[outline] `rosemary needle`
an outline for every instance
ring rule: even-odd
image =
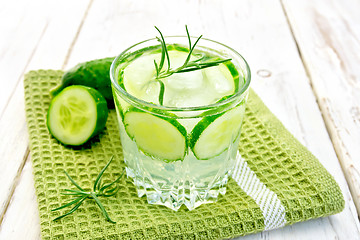
[[[201,62],[204,57],[201,57],[195,60],[190,61],[191,56],[197,44],[202,37],[202,35],[198,37],[194,44],[192,46],[190,35],[187,26],[185,24],[187,36],[189,44],[189,52],[187,57],[184,63],[179,67],[172,69],[170,66],[170,59],[166,44],[163,35],[159,29],[155,26],[156,30],[158,31],[161,36],[156,38],[160,42],[161,48],[161,58],[159,64],[154,60],[155,69],[156,71],[156,75],[155,79],[160,83],[159,101],[160,105],[163,105],[164,94],[165,90],[165,85],[161,79],[168,77],[176,73],[181,73],[193,71],[215,66],[220,64],[232,60],[230,59],[226,59],[216,60],[205,62]],[[167,58],[167,68],[163,70],[164,63]]]
[[[86,199],[93,199],[96,203],[100,209],[105,218],[111,223],[115,223],[109,216],[107,212],[98,197],[110,197],[115,195],[119,191],[120,187],[118,186],[112,186],[115,184],[121,179],[124,174],[124,170],[122,173],[116,180],[110,183],[106,184],[101,184],[101,179],[105,171],[112,161],[114,156],[112,156],[109,161],[106,165],[101,171],[98,175],[94,183],[93,190],[89,192],[85,190],[77,184],[73,178],[64,170],[65,174],[71,182],[78,190],[66,189],[60,194],[75,196],[70,202],[52,210],[52,211],[56,211],[74,205],[72,209],[68,212],[52,220],[55,221],[62,218],[75,212]]]

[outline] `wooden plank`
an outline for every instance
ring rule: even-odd
[[[0,29],[1,33],[0,48],[0,79],[2,86],[0,89],[0,112],[1,116],[9,100],[21,78],[28,63],[29,59],[34,53],[35,49],[47,26],[47,19],[39,13],[41,4],[43,1],[35,1],[33,2],[21,0],[15,0],[13,1],[0,1],[0,7],[1,11],[0,18]]]
[[[9,202],[9,198],[14,190],[14,183],[17,177],[20,173],[24,164],[24,154],[26,154],[28,139],[26,134],[25,117],[25,113],[23,110],[23,90],[15,91],[16,87],[22,87],[20,79],[36,47],[38,42],[46,28],[46,21],[41,21],[40,17],[32,17],[32,12],[36,12],[39,6],[39,1],[32,4],[19,0],[14,1],[1,1],[2,14],[0,16],[0,31],[4,34],[0,46],[0,80],[2,86],[0,92],[0,118],[0,134],[5,137],[2,141],[0,147],[0,152],[1,156],[0,163],[0,180],[2,183],[0,190],[0,223]],[[13,97],[13,102],[10,108],[6,107],[9,103],[11,97]],[[24,6],[19,8],[17,6]]]
[[[91,6],[92,0],[80,0],[75,1],[69,0],[65,0],[56,4],[52,3],[50,5],[48,11],[51,11],[51,20],[49,19],[46,31],[38,45],[36,51],[33,56],[26,71],[40,69],[62,69],[71,51],[77,35],[81,29],[84,19],[90,6]],[[41,10],[45,12],[45,9]]]
[[[29,156],[26,162],[23,170],[20,177],[19,182],[12,198],[10,208],[9,208],[1,225],[0,232],[0,239],[29,239],[33,240],[37,239],[41,239],[40,234],[40,222],[38,210],[34,185],[34,181],[32,171],[32,166],[30,156]]]
[[[338,182],[344,194],[346,205],[343,212],[334,216],[314,220],[286,227],[284,229],[248,236],[247,239],[287,239],[291,238],[304,239],[360,239],[358,217],[345,180],[319,110],[308,79],[281,5],[280,1],[276,0],[266,1],[233,1],[225,3],[218,1],[191,1],[180,3],[173,1],[144,1],[105,1],[95,0],[89,13],[89,17],[86,22],[70,57],[68,67],[80,62],[96,58],[115,55],[136,42],[156,36],[156,32],[152,27],[156,25],[167,35],[183,33],[185,24],[188,24],[192,35],[204,34],[205,37],[220,41],[231,46],[243,54],[250,64],[253,74],[253,86],[269,107],[295,136],[316,155]],[[95,51],[87,51],[92,47]]]
[[[0,180],[2,183],[0,190],[0,223],[3,218],[6,211],[18,177],[19,177],[26,158],[28,142],[27,128],[25,122],[24,100],[23,87],[23,73],[35,68],[51,68],[60,69],[66,59],[67,53],[88,6],[91,1],[87,0],[78,1],[74,3],[70,0],[63,1],[55,4],[45,0],[38,0],[33,2],[28,7],[26,4],[22,7],[26,10],[26,14],[22,16],[24,19],[18,23],[14,31],[18,32],[8,42],[6,53],[0,63],[0,79],[2,86],[1,91],[5,91],[3,96],[9,98],[4,100],[3,110],[0,119],[0,132],[1,136],[7,136],[2,139],[0,147]],[[31,44],[27,42],[31,36],[26,37],[25,33],[29,34],[36,31],[38,27],[42,28],[39,38]],[[31,54],[18,52],[17,48],[21,48],[31,49]],[[19,2],[13,1],[7,1],[8,5],[11,2],[13,6],[9,6],[9,10],[14,6],[19,7]],[[6,88],[8,82],[15,82],[13,90]],[[40,22],[46,22],[46,27],[34,23],[33,18]],[[1,19],[6,22],[11,20]],[[22,60],[16,64],[18,59]],[[6,96],[7,91],[11,92]],[[70,4],[73,8],[69,8]]]
[[[301,52],[303,60],[308,72],[328,130],[335,149],[343,169],[359,214],[360,214],[360,102],[360,30],[359,26],[360,18],[359,12],[360,8],[360,2],[355,0],[341,1],[305,1],[297,0],[293,1],[283,0],[284,7],[286,11]]]
[[[20,175],[26,159],[26,155],[28,154],[28,136],[25,121],[25,116],[23,94],[23,90],[19,88],[24,86],[21,82],[17,91],[14,93],[11,103],[4,113],[3,117],[0,120],[0,132],[1,136],[6,136],[1,143],[0,148],[0,152],[2,157],[0,160],[0,180],[2,183],[0,190],[0,223],[8,206],[11,196],[14,191],[18,176]]]

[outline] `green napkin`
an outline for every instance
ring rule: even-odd
[[[74,213],[58,221],[51,220],[68,210],[52,212],[52,209],[69,202],[69,197],[60,194],[64,188],[74,188],[63,172],[64,168],[83,188],[90,188],[97,175],[106,164],[112,155],[116,157],[103,176],[104,180],[115,180],[125,166],[123,158],[115,111],[111,109],[105,131],[82,148],[66,148],[49,135],[46,125],[46,115],[50,100],[49,90],[60,81],[63,71],[41,70],[27,73],[24,82],[26,115],[30,141],[30,147],[40,219],[42,239],[218,239],[239,236],[280,227],[302,221],[338,213],[344,208],[344,200],[340,189],[333,178],[312,154],[293,137],[267,108],[253,91],[250,92],[242,134],[237,164],[232,179],[228,182],[226,194],[220,196],[217,203],[205,204],[189,212],[184,206],[177,212],[162,206],[148,204],[145,197],[139,198],[130,178],[123,178],[120,182],[121,189],[115,197],[101,198],[103,205],[116,224],[107,222],[93,200],[88,200]]]

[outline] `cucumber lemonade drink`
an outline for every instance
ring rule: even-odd
[[[164,205],[177,211],[183,204],[190,210],[204,203],[215,202],[219,194],[225,194],[227,182],[235,162],[240,136],[240,130],[244,115],[250,80],[250,71],[246,62],[237,52],[226,46],[211,40],[188,37],[171,37],[151,39],[132,46],[119,55],[114,61],[110,70],[114,99],[119,122],[120,133],[127,175],[133,178],[139,197],[146,195],[149,203]]]

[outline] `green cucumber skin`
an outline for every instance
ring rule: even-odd
[[[243,79],[243,81],[240,85],[239,80],[240,82],[239,73],[234,64],[231,61],[223,63],[227,66],[227,67],[233,77],[235,86],[235,88],[234,92],[236,93],[238,91],[239,87],[243,87],[241,86],[245,83]]]
[[[90,87],[84,87],[87,88],[89,92],[94,98],[94,99],[98,99],[97,106],[97,119],[95,131],[93,133],[89,138],[90,139],[95,136],[102,132],[106,125],[107,120],[108,116],[108,103],[104,96],[98,91],[97,90]],[[98,117],[100,114],[100,118]],[[101,123],[103,124],[98,124]]]
[[[110,57],[108,58],[98,59],[78,64],[72,68],[65,72],[62,78],[61,84],[51,90],[51,95],[55,96],[59,93],[66,87],[72,85],[82,85],[94,88],[100,92],[106,100],[109,108],[114,108],[114,103],[112,93],[110,77],[110,67],[115,57]]]
[[[97,106],[97,116],[99,116],[99,112],[100,113],[101,118],[97,118],[96,126],[94,131],[92,135],[87,138],[84,142],[81,142],[77,144],[73,144],[71,145],[63,143],[60,139],[56,138],[56,136],[52,133],[51,129],[47,123],[47,126],[47,127],[51,135],[58,141],[62,143],[67,146],[80,146],[84,144],[93,137],[99,134],[105,127],[108,116],[108,111],[107,102],[104,97],[100,94],[100,92],[90,87],[82,86],[83,87],[87,89],[90,94],[95,98],[93,99],[98,99]],[[52,105],[57,99],[57,94],[52,100],[49,105],[49,109],[51,109]],[[48,110],[47,118],[47,122],[48,124],[50,120],[49,118],[50,116],[49,111]],[[104,124],[98,124],[102,122]]]
[[[122,106],[119,101],[118,98],[118,97],[115,92],[115,90],[113,90],[114,102],[115,106],[117,106],[116,110],[117,110],[122,120],[123,122],[124,120],[124,113],[122,107]]]
[[[205,117],[197,123],[197,124],[189,135],[188,145],[192,151],[195,157],[199,160],[207,160],[210,158],[199,158],[196,154],[196,153],[194,149],[196,143],[201,136],[205,129],[213,122],[218,118],[220,117],[229,111],[231,111],[231,109],[229,109],[229,110],[221,112],[221,113]],[[241,107],[240,106],[246,104],[244,103],[246,102],[242,101],[233,108]],[[219,102],[228,98],[232,96],[231,95],[223,97]],[[225,150],[216,155],[217,156],[223,153],[223,152],[228,149],[223,149]],[[214,157],[216,156],[211,156]]]
[[[195,157],[199,160],[209,160],[207,159],[203,159],[198,157],[195,152],[194,148],[196,143],[206,128],[213,122],[218,118],[225,114],[226,112],[227,111],[222,112],[222,113],[206,117],[205,117],[197,123],[197,124],[193,129],[191,133],[189,134],[188,141],[189,146],[193,153]],[[226,150],[225,148],[224,151]],[[219,153],[220,154],[223,152]]]

